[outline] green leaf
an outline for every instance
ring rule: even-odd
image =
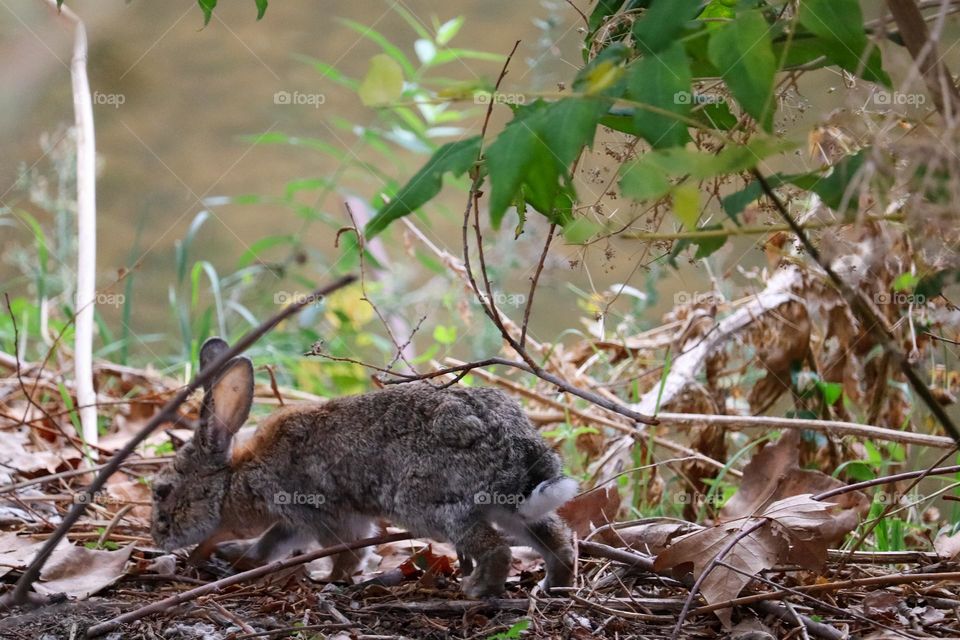
[[[479,135],[467,139],[446,144],[439,148],[421,169],[400,190],[393,199],[378,211],[365,227],[364,234],[367,239],[373,238],[395,220],[406,215],[425,204],[440,192],[444,173],[451,173],[457,177],[461,176],[475,163],[481,147],[481,139]]]
[[[830,64],[823,52],[829,45],[818,37],[805,31],[795,33],[791,39],[784,35],[774,39],[773,44],[774,57],[780,62],[782,70],[801,65],[808,65],[817,60],[822,61],[813,68],[819,68]]]
[[[834,405],[840,398],[843,392],[843,388],[842,384],[834,382],[827,382],[822,380],[815,383],[825,402],[828,406]]]
[[[358,95],[365,106],[383,106],[395,102],[402,94],[404,81],[403,68],[389,56],[385,54],[379,54],[371,58],[369,68],[358,89]]]
[[[686,230],[695,230],[700,216],[700,199],[699,186],[693,182],[689,182],[680,185],[674,188],[672,193],[673,207],[674,214]]]
[[[488,148],[486,156],[491,185],[490,210],[492,227],[498,228],[508,207],[521,194],[532,207],[552,220],[557,221],[568,215],[574,197],[572,182],[567,170],[584,147],[592,144],[597,124],[607,108],[603,101],[589,98],[568,98],[547,104],[539,100],[517,110],[514,118]]]
[[[456,35],[460,30],[465,21],[464,16],[459,16],[444,23],[437,29],[436,36],[436,44],[443,46],[449,43]]]
[[[204,26],[207,26],[211,20],[213,11],[217,4],[217,0],[198,0],[198,3],[204,15]],[[62,4],[62,0],[58,0],[58,7]]]
[[[620,189],[623,195],[639,201],[658,199],[666,194],[671,189],[671,184],[667,175],[663,170],[641,159],[624,165],[621,169]]]
[[[692,239],[691,242],[697,246],[697,251],[695,252],[694,259],[702,259],[708,257],[722,247],[727,242],[728,236],[715,236]],[[718,224],[702,226],[699,230],[709,230],[723,228]]]
[[[711,62],[720,72],[725,82],[746,112],[755,118],[766,131],[772,131],[773,117],[772,97],[776,67],[768,25],[762,14],[757,11],[742,12],[734,21],[713,31],[708,46],[708,55]]]
[[[455,343],[457,338],[457,330],[456,326],[450,326],[438,325],[434,328],[433,335],[434,340],[439,343],[445,345],[451,345]]]
[[[726,131],[733,129],[736,125],[738,121],[731,111],[725,101],[720,101],[703,105],[702,108],[692,113],[692,117],[706,126],[714,129]]]
[[[689,117],[691,106],[691,75],[685,50],[680,43],[676,43],[657,54],[644,57],[629,66],[628,91],[631,99],[674,113],[682,117]],[[634,123],[641,136],[655,148],[682,146],[690,140],[687,124],[667,115],[636,107],[634,115]]]
[[[700,0],[654,0],[639,21],[635,22],[632,30],[638,51],[645,55],[654,54],[672,45],[678,44],[677,40],[683,31],[686,23],[696,16],[700,8]]]
[[[573,244],[582,244],[604,228],[602,226],[585,217],[579,217],[574,219],[563,227],[564,236],[568,243]]]
[[[617,97],[623,92],[623,66],[631,54],[631,49],[622,43],[615,43],[606,47],[599,54],[577,73],[573,83],[573,87],[575,91],[592,95],[601,93],[608,96]]]
[[[880,52],[876,46],[871,47],[864,30],[864,22],[859,0],[802,0],[799,7],[798,20],[805,28],[819,37],[824,45],[822,53],[840,67],[852,73],[861,75],[865,79],[882,84],[888,88],[892,86],[890,78],[882,68]],[[873,49],[867,54],[868,48]]]
[[[910,272],[904,272],[894,279],[892,286],[893,290],[898,292],[911,291],[919,284],[920,278],[916,275]]]
[[[268,0],[254,0],[257,8],[257,20],[261,20],[264,16],[268,6]]]
[[[699,19],[715,19],[706,23],[706,28],[710,30],[719,28],[723,24],[717,19],[726,20],[735,18],[736,13],[732,5],[735,6],[735,2],[731,4],[730,0],[711,0],[699,15]]]
[[[358,33],[363,37],[379,45],[387,55],[402,67],[405,77],[412,77],[416,74],[416,70],[409,60],[398,47],[391,42],[383,35],[371,27],[355,21],[341,18],[339,22]]]

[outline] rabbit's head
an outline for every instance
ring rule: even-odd
[[[216,531],[221,519],[221,508],[227,493],[232,472],[230,466],[230,446],[233,436],[248,417],[252,403],[254,379],[251,360],[238,357],[227,362],[204,388],[200,422],[193,439],[181,447],[173,461],[153,479],[153,519],[151,532],[156,544],[168,551],[201,542]],[[204,369],[228,348],[227,343],[217,337],[204,342],[200,355],[200,370]]]

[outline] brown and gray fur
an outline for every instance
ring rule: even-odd
[[[545,589],[572,584],[574,556],[570,533],[553,510],[576,493],[576,483],[562,474],[560,457],[546,444],[514,400],[491,388],[437,388],[425,383],[402,384],[363,395],[281,409],[263,421],[249,441],[232,447],[233,436],[248,417],[253,395],[253,369],[249,359],[236,358],[227,363],[205,391],[198,431],[154,481],[153,537],[162,548],[174,549],[230,535],[248,538],[267,531],[254,543],[229,542],[217,548],[226,555],[262,563],[312,540],[326,546],[373,535],[377,519],[384,518],[421,536],[454,542],[460,558],[465,593],[474,598],[502,593],[511,560],[509,540],[531,545],[546,559]],[[335,558],[332,580],[346,580],[354,573],[361,558],[350,552]],[[209,339],[201,349],[201,369],[228,348],[225,341]]]

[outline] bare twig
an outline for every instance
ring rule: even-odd
[[[525,347],[526,338],[531,311],[538,281],[544,267],[545,262],[556,228],[556,223],[551,223],[549,227],[547,237],[534,274],[531,280],[531,283],[525,306],[519,343],[521,347]]]
[[[946,449],[952,449],[956,444],[948,437],[902,431],[844,421],[789,418],[769,416],[748,416],[674,413],[662,412],[657,415],[663,425],[688,427],[703,424],[740,428],[797,428],[835,435],[850,435],[887,441]]]
[[[198,388],[213,377],[227,361],[243,352],[274,327],[306,306],[354,281],[356,276],[348,275],[340,278],[329,285],[318,289],[308,296],[285,308],[246,334],[237,342],[196,375],[192,381],[164,405],[162,409],[116,453],[84,491],[86,500],[78,500],[64,518],[18,581],[14,590],[0,601],[0,606],[12,604],[26,604],[30,599],[30,589],[39,577],[41,570],[55,547],[82,515],[95,494],[103,487],[107,480],[144,439],[162,424],[174,419],[177,408]]]

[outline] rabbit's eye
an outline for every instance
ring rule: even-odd
[[[157,499],[162,500],[169,496],[172,489],[172,486],[168,484],[161,484],[154,487],[154,493]]]

